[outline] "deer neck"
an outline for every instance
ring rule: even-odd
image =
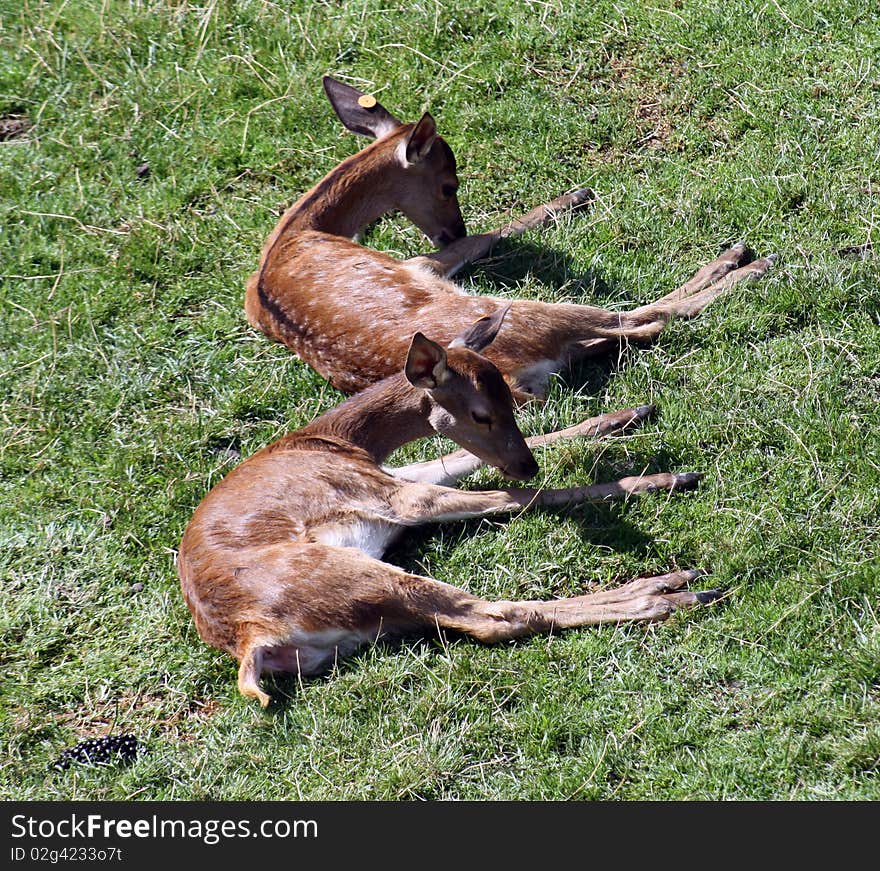
[[[314,230],[344,237],[352,238],[366,226],[394,208],[396,147],[390,147],[387,138],[373,143],[338,165],[289,209],[279,223],[288,231]]]
[[[299,431],[301,435],[313,436],[328,435],[344,440],[366,451],[379,466],[394,450],[409,442],[432,434],[434,430],[429,421],[432,404],[425,392],[410,385],[403,375],[399,374],[380,381],[342,403]]]

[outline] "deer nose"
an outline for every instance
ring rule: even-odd
[[[436,243],[439,247],[443,247],[459,238],[465,237],[467,233],[463,220],[459,220],[452,228],[446,228],[440,232],[436,238]]]
[[[502,471],[508,477],[514,480],[524,481],[532,478],[538,473],[539,468],[535,458],[531,456],[512,463],[506,466]]]

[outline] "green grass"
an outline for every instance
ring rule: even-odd
[[[633,2],[290,2],[0,2],[0,116],[27,115],[34,125],[24,137],[0,143],[0,534],[3,799],[879,799],[880,791],[880,632],[878,626],[880,299],[876,250],[841,257],[839,248],[876,242],[880,161],[880,14],[865,2],[782,0],[760,7],[736,0]],[[600,194],[594,210],[529,237],[461,280],[483,291],[629,307],[662,295],[737,238],[782,259],[763,281],[737,288],[694,322],[673,324],[654,346],[588,365],[555,385],[549,404],[522,412],[523,429],[543,432],[601,411],[655,401],[659,416],[640,431],[599,444],[559,445],[541,455],[542,480],[560,486],[647,470],[703,470],[707,477],[694,495],[647,497],[618,506],[431,528],[413,535],[391,557],[401,564],[492,597],[550,597],[675,567],[704,566],[729,597],[660,625],[595,628],[490,648],[451,638],[369,648],[323,679],[269,681],[280,703],[264,712],[237,694],[233,660],[201,644],[179,592],[173,557],[185,525],[201,498],[238,460],[341,400],[314,372],[246,325],[243,288],[280,210],[364,141],[342,132],[319,86],[323,73],[345,77],[409,120],[429,107],[459,158],[465,219],[475,232],[568,189],[589,184]],[[150,748],[131,768],[46,770],[64,746],[111,732],[133,732]],[[411,225],[393,219],[372,230],[366,242],[396,254],[414,254],[426,245]],[[437,440],[407,449],[406,456],[433,456]]]

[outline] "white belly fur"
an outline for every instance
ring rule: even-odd
[[[332,546],[355,548],[372,557],[380,559],[391,544],[402,531],[402,527],[398,524],[376,518],[361,517],[349,523],[324,527],[314,533],[314,540],[319,543]]]

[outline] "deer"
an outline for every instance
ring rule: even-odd
[[[677,570],[574,597],[543,601],[487,601],[456,586],[403,570],[381,559],[390,545],[407,530],[422,525],[519,512],[542,506],[561,508],[654,492],[692,489],[701,477],[697,472],[644,474],[602,484],[554,489],[526,488],[462,490],[452,486],[461,476],[486,463],[512,481],[527,481],[539,471],[532,449],[568,437],[603,436],[645,419],[651,406],[604,414],[561,431],[526,440],[515,422],[513,397],[503,374],[484,353],[493,345],[507,311],[480,319],[445,346],[417,331],[411,338],[401,371],[364,389],[302,427],[259,450],[222,478],[198,505],[182,537],[176,560],[182,593],[202,640],[238,660],[238,691],[266,708],[272,700],[260,682],[265,673],[320,674],[362,645],[384,639],[452,632],[489,644],[540,633],[611,622],[663,620],[678,609],[713,602],[721,595],[717,590],[691,590],[688,585],[704,573],[700,570]],[[400,467],[382,465],[394,450],[435,431],[454,440],[462,449],[457,456]]]
[[[427,111],[414,123],[403,123],[370,95],[325,75],[322,86],[343,127],[374,141],[342,162],[284,212],[262,247],[258,268],[247,281],[244,310],[249,324],[287,347],[344,393],[354,393],[399,371],[413,334],[420,332],[445,345],[477,320],[509,307],[506,330],[485,352],[503,375],[518,405],[546,397],[551,377],[581,358],[609,351],[624,342],[644,343],[656,338],[672,318],[693,318],[734,284],[765,275],[777,256],[758,257],[741,241],[698,270],[690,280],[657,301],[624,312],[588,305],[469,295],[449,279],[464,266],[487,256],[500,241],[549,224],[568,211],[583,209],[595,199],[586,187],[563,195],[490,232],[467,236],[458,198],[459,181],[455,156]],[[400,211],[420,229],[438,250],[401,261],[355,241],[368,225],[390,211]]]

